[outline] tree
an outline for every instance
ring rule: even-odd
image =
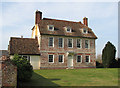
[[[105,68],[112,67],[112,66],[115,61],[116,49],[114,45],[108,41],[104,48],[102,52],[102,61],[103,65]]]
[[[17,80],[20,81],[26,81],[30,80],[31,76],[32,78],[33,68],[32,66],[27,59],[19,56],[20,55],[15,54],[12,60],[13,64],[15,64],[17,67]]]

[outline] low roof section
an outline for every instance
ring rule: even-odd
[[[33,39],[35,38],[23,38],[11,37],[9,43],[9,51],[10,55],[18,54],[21,55],[40,55],[39,47],[38,43],[37,38]]]

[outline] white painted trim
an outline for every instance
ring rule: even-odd
[[[64,48],[64,38],[60,37],[59,36],[58,41],[58,47],[60,48]],[[62,43],[62,47],[59,47],[59,37],[60,38],[62,38],[63,42]]]
[[[54,47],[54,37],[47,37],[49,38],[48,41],[48,47]],[[52,38],[53,38],[53,46],[49,46],[49,39]]]
[[[64,55],[63,54],[59,54],[58,57],[58,62],[60,63],[64,63]],[[59,55],[62,55],[63,56],[62,60],[63,58],[63,62],[59,62]]]
[[[69,51],[46,51],[42,50],[39,52],[44,53],[52,53],[50,52],[55,53],[67,53]],[[78,53],[89,54],[97,54],[94,52],[76,52],[74,53]]]
[[[86,39],[85,38],[84,43],[85,45],[85,41],[88,40],[88,48],[84,48],[86,49],[90,49],[90,40]]]
[[[76,38],[76,45],[77,49],[83,49],[82,48],[82,39],[80,38]],[[79,48],[77,46],[77,39],[80,39],[80,43],[81,47]]]
[[[71,33],[72,32],[72,28],[70,27],[65,27],[66,31],[66,32]],[[67,31],[68,28],[70,28],[70,31]]]
[[[82,55],[78,55],[76,56],[76,62],[78,63],[82,63],[83,62],[82,59]],[[81,62],[77,62],[78,57],[77,59],[77,57],[80,56],[81,56]]]
[[[54,25],[49,25],[47,25],[47,27],[49,31],[54,31],[54,30]],[[52,26],[53,28],[52,30],[49,29],[50,26]]]
[[[91,62],[90,59],[90,55],[86,55],[85,57],[85,61],[86,63],[90,63]],[[89,56],[89,62],[86,62],[86,56]]]
[[[67,40],[67,44],[68,48],[73,48],[73,38],[68,38]],[[68,44],[68,39],[72,39],[72,47],[69,47]]]
[[[48,63],[54,63],[54,54],[48,54]],[[49,62],[49,55],[53,55],[53,62]]]

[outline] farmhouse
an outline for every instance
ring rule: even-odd
[[[33,28],[32,29],[32,37],[30,38],[21,38],[11,37],[9,45],[9,50],[11,57],[11,59],[14,54],[18,54],[22,56],[27,58],[33,66],[34,69],[57,69],[76,68],[92,68],[96,67],[96,61],[95,63],[96,54],[95,45],[95,41],[97,38],[95,34],[93,33],[92,29],[88,27],[88,18],[83,18],[83,23],[81,22],[77,22],[62,20],[46,18],[42,18],[42,12],[41,12],[37,10],[35,14],[35,24]]]

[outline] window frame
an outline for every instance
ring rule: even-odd
[[[29,55],[22,55],[23,58],[26,58],[30,62],[30,56]],[[25,56],[27,56],[25,57]],[[27,57],[27,58],[26,57]]]
[[[48,25],[48,29],[49,31],[54,31],[54,25]],[[53,27],[52,30],[49,28],[52,27]]]
[[[86,49],[90,49],[90,40],[85,39],[87,40],[84,41],[85,47]],[[86,41],[88,41],[88,48],[86,48]]]
[[[54,47],[54,37],[49,37],[48,44],[49,47]],[[50,38],[53,38],[52,46],[50,46]]]
[[[87,28],[83,28],[83,31],[82,31],[84,34],[88,34],[88,29]],[[86,31],[85,33],[84,31],[85,29]]]
[[[82,39],[78,38],[76,39],[76,47],[79,49],[83,48],[82,47]],[[78,47],[77,46],[78,45],[77,42],[78,39],[80,39],[80,48]]]
[[[85,62],[88,63],[92,62],[90,60],[90,55],[87,55],[86,54],[85,58]],[[87,62],[86,61],[86,57],[88,56],[89,57],[89,61]]]
[[[58,47],[60,48],[64,48],[64,38],[60,37],[58,39]],[[59,44],[59,39],[62,38],[62,47],[59,46],[60,42]]]
[[[64,63],[64,55],[60,54],[58,56],[58,62],[60,63]],[[59,56],[62,55],[62,62],[59,62]]]
[[[48,57],[48,63],[54,63],[54,54],[49,54]],[[53,55],[53,62],[49,62],[49,55]]]
[[[78,63],[82,63],[82,59],[82,55],[77,55],[76,58],[76,62]],[[80,56],[81,58],[81,62],[78,62],[78,56]]]
[[[66,31],[66,32],[71,33],[72,32],[72,28],[71,27],[66,27]],[[70,30],[69,32],[67,29],[69,28]]]
[[[73,38],[68,38],[67,40],[67,44],[68,48],[73,48]],[[69,41],[68,43],[69,39],[72,39],[72,47],[69,47],[69,43],[68,45]]]

